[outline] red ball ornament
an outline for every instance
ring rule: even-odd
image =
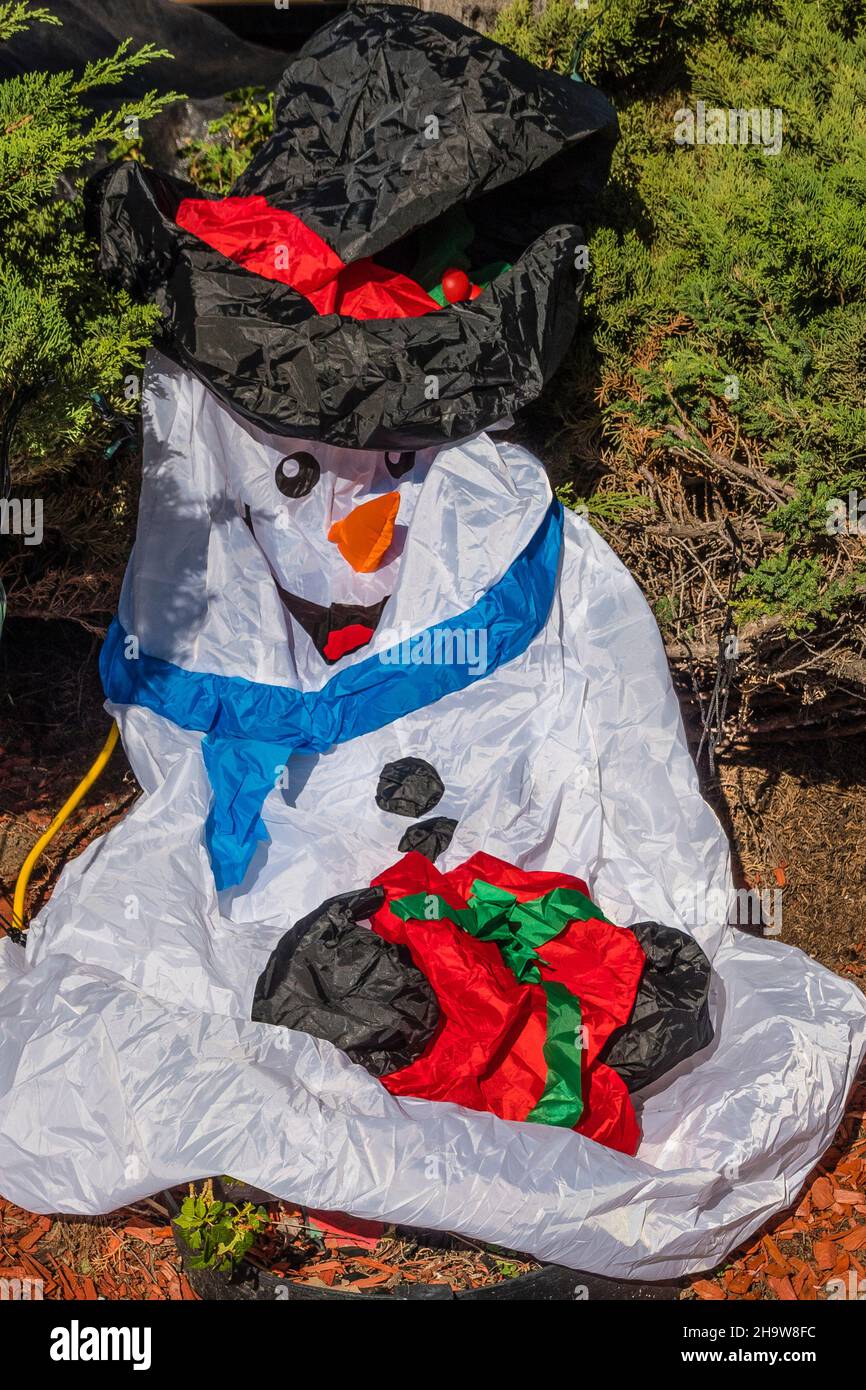
[[[450,303],[457,303],[470,297],[471,285],[468,277],[464,271],[457,268],[449,268],[442,274],[442,289],[445,299]]]

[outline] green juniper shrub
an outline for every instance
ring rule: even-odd
[[[859,614],[866,577],[861,539],[830,534],[828,519],[841,498],[866,496],[866,7],[851,0],[620,0],[590,0],[586,9],[553,0],[541,11],[529,0],[516,0],[502,11],[493,35],[536,63],[578,75],[599,85],[617,105],[621,128],[610,184],[588,227],[590,264],[583,331],[550,400],[573,431],[576,473],[602,457],[606,472],[600,486],[655,496],[673,483],[694,505],[695,531],[727,515],[746,539],[745,563],[734,592],[735,617],[744,625],[775,614],[793,634]],[[696,112],[698,100],[722,109],[782,111],[782,143],[776,154],[757,144],[682,144],[674,137],[684,108]],[[604,530],[637,573],[652,602],[664,597],[671,634],[678,625],[661,541],[647,559],[648,536],[624,515]],[[695,556],[723,591],[726,583],[708,548],[695,541]],[[587,490],[578,476],[575,495]]]
[[[16,398],[27,397],[13,448],[28,485],[57,470],[74,467],[76,446],[85,441],[97,418],[90,393],[100,390],[123,409],[122,381],[131,364],[139,361],[157,320],[156,307],[134,304],[127,295],[108,289],[96,271],[93,245],[83,228],[81,193],[84,169],[102,143],[117,140],[132,117],[144,121],[176,98],[174,93],[150,94],[97,116],[86,107],[89,92],[119,83],[129,72],[167,54],[148,44],[133,52],[126,40],[112,57],[88,63],[82,73],[29,73],[0,82],[0,414],[5,415]],[[0,4],[0,42],[33,23],[59,23],[47,9],[32,9],[23,3]]]
[[[115,431],[101,419],[94,397],[107,401],[102,410],[129,416],[137,411],[137,372],[158,320],[156,306],[137,304],[127,294],[110,289],[97,272],[95,246],[84,229],[82,193],[85,171],[99,148],[116,143],[134,118],[143,122],[177,97],[153,92],[98,115],[87,107],[90,92],[119,84],[128,73],[167,54],[148,43],[134,51],[126,40],[114,55],[88,63],[81,72],[30,72],[0,82],[0,436],[5,489],[17,497],[40,498],[44,506],[46,540],[38,547],[7,544],[4,571],[10,593],[10,615],[72,617],[88,625],[112,604],[131,526],[130,477],[122,459],[106,460],[101,453]],[[31,25],[60,23],[50,10],[8,0],[0,5],[0,44]]]
[[[188,142],[181,152],[189,179],[199,187],[222,194],[226,193],[245,168],[252,156],[273,131],[273,94],[260,87],[238,88],[226,94],[227,110],[209,123],[205,138]]]

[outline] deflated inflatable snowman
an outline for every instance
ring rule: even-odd
[[[229,1173],[297,1203],[463,1233],[606,1276],[663,1278],[708,1267],[789,1202],[833,1135],[866,1043],[866,1012],[857,990],[790,947],[741,935],[725,922],[731,887],[725,838],[699,793],[656,625],[634,582],[589,524],[558,506],[539,462],[494,427],[538,391],[559,363],[576,319],[578,225],[605,178],[616,119],[598,92],[530,66],[450,19],[393,6],[345,13],[315,36],[288,69],[276,99],[276,133],[225,200],[128,163],[111,169],[93,194],[105,270],[161,305],[166,331],[146,370],[144,471],[137,540],[101,665],[106,695],[144,794],[124,822],[67,868],[23,949],[0,942],[0,1190],[33,1211],[99,1212],[206,1173]]]

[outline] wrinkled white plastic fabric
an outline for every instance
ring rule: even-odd
[[[731,889],[727,846],[716,819],[700,797],[656,625],[632,578],[585,520],[567,516],[559,590],[546,626],[521,657],[464,690],[364,738],[291,762],[289,785],[272,793],[263,813],[272,843],[259,848],[242,886],[217,896],[202,837],[210,796],[198,736],[138,707],[113,709],[144,794],[122,823],[68,866],[23,949],[0,941],[0,1192],[30,1210],[100,1213],[182,1181],[224,1172],[313,1207],[451,1230],[609,1277],[661,1279],[711,1267],[773,1213],[786,1207],[832,1137],[866,1046],[866,1011],[860,991],[789,946],[740,933],[725,922]],[[652,918],[694,933],[714,963],[714,1043],[636,1098],[644,1138],[631,1159],[566,1130],[501,1120],[448,1104],[396,1098],[328,1043],[248,1020],[255,981],[283,932],[327,897],[363,885],[396,860],[407,819],[379,810],[373,797],[382,764],[410,754],[429,760],[446,785],[436,813],[459,821],[451,846],[438,862],[445,871],[481,849],[528,868],[580,873],[603,908],[621,926]],[[272,580],[317,602],[389,599],[373,643],[344,661],[361,660],[407,634],[463,611],[504,572],[537,528],[551,497],[542,466],[524,451],[484,436],[417,458],[414,470],[395,483],[382,458],[303,444],[321,463],[321,480],[307,498],[287,500],[273,485],[275,467],[295,446],[243,426],[198,383],[156,356],[145,387],[146,448],[139,531],[120,614],[145,651],[188,667],[313,690],[332,674],[281,606]],[[356,576],[325,534],[359,500],[396,488],[402,493],[398,536],[381,572]],[[252,505],[255,536],[242,516]]]

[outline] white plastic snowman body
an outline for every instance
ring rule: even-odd
[[[365,673],[356,708],[367,718],[388,653],[405,651],[409,681],[434,692],[441,672],[411,656],[416,635],[483,609],[490,619],[484,652],[496,648],[502,612],[532,631],[520,653],[372,731],[289,757],[262,801],[264,830],[240,882],[218,891],[206,831],[214,794],[201,729],[185,728],[145,702],[111,705],[144,794],[124,821],[70,865],[32,929],[27,955],[7,941],[0,944],[0,1009],[9,1086],[0,1084],[0,1169],[3,1193],[32,1210],[103,1211],[206,1171],[222,1171],[319,1208],[450,1229],[609,1276],[664,1278],[707,1267],[787,1201],[832,1136],[866,1041],[863,1003],[855,988],[781,943],[748,939],[725,924],[730,888],[726,840],[698,789],[656,625],[633,580],[585,520],[567,515],[557,544],[531,548],[556,513],[542,465],[489,433],[420,456],[397,478],[392,460],[270,437],[242,422],[187,373],[155,356],[147,379],[145,472],[140,525],[119,616],[131,664],[148,659],[195,703],[209,698],[215,678],[243,696],[254,733],[268,693],[312,708],[341,671]],[[612,921],[659,920],[696,935],[714,964],[714,1044],[641,1095],[642,1146],[633,1160],[569,1131],[503,1121],[444,1103],[397,1099],[327,1042],[248,1021],[255,980],[283,932],[328,896],[364,885],[396,859],[409,820],[376,804],[382,767],[411,755],[434,768],[443,788],[435,813],[456,822],[441,869],[483,849],[526,868],[580,872]],[[319,605],[384,605],[369,641],[328,662],[282,595]],[[394,533],[375,570],[357,572],[327,533],[356,509],[393,491],[400,495]],[[518,572],[530,605],[553,558],[550,606],[531,620],[490,599]],[[314,458],[315,486],[289,498],[275,480],[299,476],[285,461],[300,451]],[[35,1132],[51,1163],[27,1160]]]

